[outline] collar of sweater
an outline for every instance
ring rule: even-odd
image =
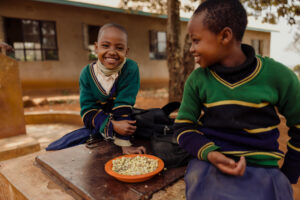
[[[100,71],[106,76],[110,76],[116,73],[119,73],[122,69],[124,65],[125,64],[127,59],[125,58],[123,62],[118,66],[113,69],[109,69],[104,66],[100,61],[99,59],[97,60],[96,65],[99,71]]]
[[[227,81],[231,83],[234,83],[248,76],[255,70],[257,63],[257,62],[254,49],[250,46],[245,44],[242,44],[242,50],[246,56],[246,61],[240,65],[233,67],[227,67],[220,64],[215,64],[209,67],[209,69],[213,70],[215,72],[222,78]]]

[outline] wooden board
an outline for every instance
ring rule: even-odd
[[[180,178],[183,178],[185,167],[166,170],[151,179],[141,183],[127,183],[121,182],[108,175],[104,170],[104,164],[112,158],[121,155],[121,148],[116,146],[109,142],[105,141],[101,141],[98,147],[89,150],[85,145],[81,145],[74,147],[62,150],[50,152],[36,157],[36,161],[39,165],[61,181],[64,185],[72,189],[78,195],[85,199],[92,200],[106,200],[113,199],[111,200],[119,199],[117,200],[128,199],[132,200],[139,199],[148,199],[156,192],[171,184]],[[145,146],[149,146],[149,144],[145,144]]]

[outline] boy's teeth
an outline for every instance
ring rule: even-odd
[[[111,58],[106,58],[106,60],[112,62],[110,61],[115,61],[117,59]]]

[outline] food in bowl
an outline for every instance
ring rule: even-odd
[[[152,172],[156,170],[158,166],[158,160],[146,157],[147,156],[137,156],[133,157],[123,157],[115,159],[112,162],[112,170],[117,173],[119,174],[126,175],[141,175],[146,174]]]

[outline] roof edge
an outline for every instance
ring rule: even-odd
[[[93,9],[103,10],[108,11],[122,13],[127,14],[142,15],[140,16],[154,17],[163,19],[167,19],[167,15],[156,14],[142,11],[122,9],[123,8],[117,8],[99,5],[81,2],[72,1],[66,0],[32,0],[35,1],[49,3],[65,5]],[[267,32],[280,32],[277,30],[267,29],[263,28],[253,27],[247,26],[246,30],[256,31]],[[190,19],[191,18],[181,17],[180,16],[180,20],[184,22],[188,22]]]
[[[263,28],[255,27],[251,26],[247,26],[246,30],[253,31],[268,32],[280,32],[278,30]]]
[[[144,16],[160,18],[165,19],[167,19],[167,15],[158,14],[141,11],[134,10],[128,9],[117,8],[99,5],[81,2],[72,1],[66,0],[32,0],[35,1],[49,3],[65,5],[79,7],[94,9],[109,11],[127,14],[132,14]],[[189,18],[187,18],[181,17],[180,20],[183,21],[189,21]]]

